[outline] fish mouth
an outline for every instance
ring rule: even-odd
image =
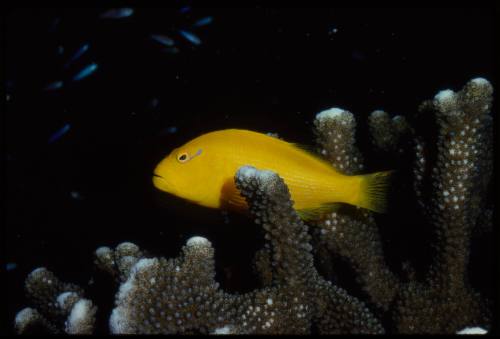
[[[152,179],[154,187],[155,187],[160,190],[171,193],[173,192],[173,188],[168,182],[165,178],[157,174],[153,174],[153,178]]]

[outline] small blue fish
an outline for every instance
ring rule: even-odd
[[[91,46],[87,43],[85,44],[83,44],[64,66],[66,68],[72,63],[82,56],[89,48]]]
[[[175,42],[172,39],[165,35],[153,34],[152,36],[151,34],[151,39],[152,39],[157,42],[168,47],[172,47],[173,46]]]
[[[12,262],[10,262],[6,264],[6,269],[7,271],[11,271],[17,268],[17,264]]]
[[[57,53],[58,55],[62,55],[64,52],[64,47],[61,45],[59,45],[57,49]]]
[[[158,135],[160,135],[175,134],[178,130],[179,129],[175,126],[171,126],[166,128],[165,128],[158,133]]]
[[[171,134],[176,133],[178,129],[176,128],[178,127],[172,126],[170,127],[169,127],[166,129],[167,133]]]
[[[212,16],[208,16],[208,17],[203,18],[197,21],[192,25],[195,27],[199,27],[207,25],[213,22],[213,18]]]
[[[69,123],[67,123],[60,129],[56,132],[49,138],[48,143],[50,144],[58,140],[59,139],[70,130],[71,126]]]
[[[51,91],[61,89],[63,86],[63,81],[56,81],[54,82],[53,82],[44,87],[44,90],[47,91]]]
[[[114,8],[116,9],[111,9],[105,12],[100,15],[100,18],[119,19],[129,17],[133,15],[135,11],[131,8]]]
[[[98,66],[96,63],[91,63],[76,74],[72,79],[74,81],[78,81],[83,79],[87,77],[93,73],[97,70]]]
[[[179,30],[179,32],[185,39],[189,41],[195,45],[200,45],[201,43],[201,41],[199,37],[198,37],[194,34],[188,31],[183,30]]]

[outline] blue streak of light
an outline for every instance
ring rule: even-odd
[[[98,66],[96,63],[91,63],[76,74],[72,79],[74,81],[78,81],[83,79],[87,77],[93,73],[97,70]]]
[[[60,129],[56,132],[49,138],[48,143],[50,144],[58,140],[59,139],[70,130],[71,126],[69,123],[67,123]]]
[[[6,264],[6,269],[7,271],[11,271],[17,268],[17,264],[12,262],[10,262]]]
[[[101,14],[100,17],[101,18],[117,19],[129,17],[133,15],[135,11],[131,8],[114,8],[116,9],[111,9]]]
[[[53,82],[44,87],[44,90],[49,91],[57,90],[63,87],[63,81],[57,81]]]
[[[199,27],[207,25],[213,22],[213,17],[209,16],[204,18],[203,18],[197,21],[192,25],[195,27]]]
[[[201,40],[194,34],[188,31],[183,30],[179,30],[179,33],[186,39],[195,45],[199,45],[201,44]]]
[[[66,68],[73,62],[77,60],[79,58],[89,49],[90,45],[87,43],[83,45],[80,48],[71,58],[65,65]]]
[[[151,39],[152,39],[157,42],[168,47],[172,47],[174,45],[174,41],[172,39],[165,35],[153,34],[152,36],[151,34]]]

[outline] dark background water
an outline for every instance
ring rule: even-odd
[[[231,214],[227,224],[220,212],[192,205],[156,191],[151,184],[151,173],[158,161],[172,149],[203,133],[224,128],[240,128],[277,133],[287,140],[313,145],[312,122],[317,112],[335,106],[347,109],[355,114],[359,126],[358,139],[370,171],[399,167],[392,160],[374,156],[367,138],[366,116],[375,109],[383,109],[393,115],[411,116],[423,100],[446,88],[458,90],[471,78],[479,76],[493,80],[494,54],[494,10],[473,8],[457,9],[273,9],[258,7],[233,9],[192,7],[184,14],[179,9],[189,3],[179,3],[175,8],[161,9],[136,8],[132,17],[113,20],[98,17],[105,9],[62,10],[22,9],[11,10],[6,14],[5,59],[6,100],[5,105],[5,190],[6,209],[3,239],[5,263],[15,263],[16,267],[6,272],[7,294],[2,303],[7,305],[7,316],[2,321],[2,332],[11,330],[15,313],[28,304],[23,291],[23,278],[36,267],[45,266],[63,280],[87,287],[89,296],[101,304],[100,313],[111,310],[115,288],[93,268],[92,253],[99,245],[115,246],[123,241],[131,241],[157,255],[174,257],[189,237],[199,235],[207,237],[216,249],[217,278],[226,290],[244,292],[256,287],[251,268],[252,257],[262,241],[261,231],[249,219]],[[425,266],[429,259],[424,257],[430,245],[419,217],[408,217],[408,211],[414,212],[414,200],[399,198],[401,208],[379,217],[385,250],[392,255],[393,269],[398,270],[400,260],[410,258],[417,265]],[[478,268],[471,281],[485,294],[491,297],[493,264],[490,238],[479,236],[476,242],[482,250],[472,258],[471,264]],[[151,34],[166,34],[175,40],[179,53],[166,53],[160,44],[150,40]],[[70,81],[72,76],[92,61],[98,64],[96,72],[81,81]],[[200,37],[201,45],[195,45],[178,34],[178,29],[189,29]],[[65,69],[64,65],[84,43],[89,43],[89,50]],[[211,24],[192,30],[191,24],[207,16],[214,18]],[[49,139],[66,124],[71,125],[69,131],[51,144]],[[62,89],[48,91],[43,88],[55,80],[65,80]],[[395,190],[404,198],[412,187],[401,187]],[[58,46],[63,46],[64,52],[58,55]],[[87,286],[91,277],[96,283]]]

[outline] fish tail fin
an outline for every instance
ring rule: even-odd
[[[359,198],[356,205],[379,213],[385,213],[387,210],[387,204],[389,187],[391,175],[394,171],[384,171],[360,176],[361,178]]]

